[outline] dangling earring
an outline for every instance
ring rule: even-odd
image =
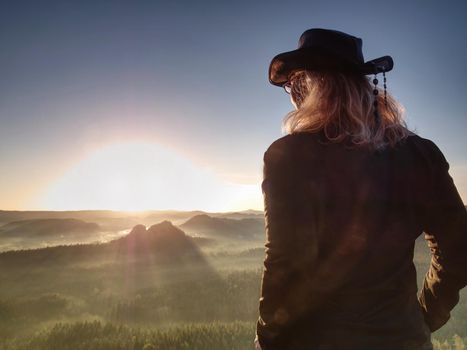
[[[380,123],[380,117],[378,109],[378,94],[379,92],[377,88],[378,81],[377,76],[377,72],[376,74],[375,72],[373,81],[374,87],[373,93],[374,97],[373,105],[374,107],[374,113],[375,121],[377,128],[379,127]]]
[[[384,66],[382,71],[383,75],[383,79],[384,93],[384,101],[386,108],[387,106],[387,81],[385,73],[385,69]]]

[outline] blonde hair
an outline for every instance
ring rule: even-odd
[[[374,112],[374,105],[375,95],[369,78],[363,75],[354,73],[333,71],[308,71],[302,70],[294,73],[291,77],[292,85],[291,96],[296,105],[297,109],[288,113],[283,120],[282,131],[288,133],[324,131],[326,138],[333,142],[349,141],[353,147],[366,146],[375,149],[381,149],[395,144],[413,133],[409,131],[403,118],[404,112],[404,107],[387,92],[387,106],[384,101],[384,94],[379,88],[376,96],[380,118],[380,123],[376,123]]]

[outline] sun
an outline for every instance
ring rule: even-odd
[[[260,184],[249,185],[232,183],[224,180],[211,171],[196,164],[186,157],[168,148],[155,143],[135,142],[127,142],[109,145],[97,150],[76,164],[47,188],[38,199],[40,207],[49,210],[73,210],[96,209],[124,210],[129,211],[157,209],[221,211],[252,209],[261,209],[262,202]]]

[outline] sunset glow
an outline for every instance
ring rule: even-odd
[[[154,143],[129,142],[109,145],[98,150],[82,160],[49,186],[38,199],[38,206],[51,210],[94,209],[131,210],[165,209],[225,211],[232,210],[242,210],[246,208],[261,209],[261,186],[229,183],[212,172],[199,166],[177,153]]]

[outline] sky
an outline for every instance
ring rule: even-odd
[[[267,73],[270,60],[278,53],[295,49],[301,33],[310,27],[340,30],[362,38],[365,60],[391,54],[395,68],[387,74],[389,91],[405,106],[408,128],[436,143],[450,164],[450,172],[463,199],[467,203],[467,102],[465,90],[467,53],[467,2],[463,0],[361,1],[328,0],[324,1],[120,1],[116,0],[50,1],[2,1],[0,8],[0,210],[125,209],[195,209],[221,211],[263,208],[260,185],[263,153],[274,140],[282,136],[281,122],[292,106],[284,90],[268,84]]]

